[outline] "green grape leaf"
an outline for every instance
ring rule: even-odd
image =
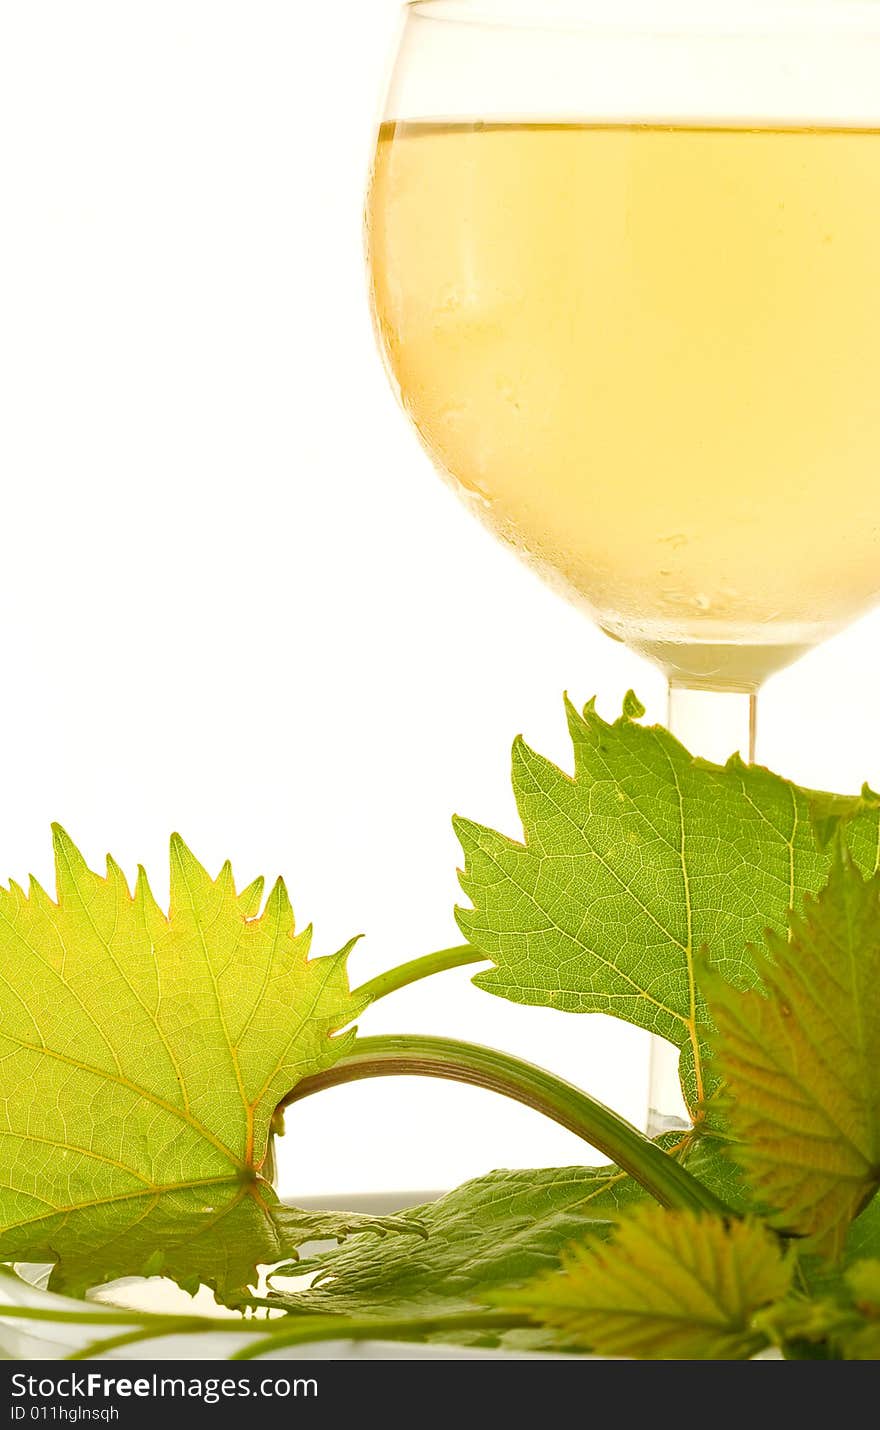
[[[830,855],[819,846],[811,813],[816,796],[759,767],[746,767],[737,756],[722,768],[693,758],[666,730],[636,723],[641,707],[629,701],[621,718],[608,725],[589,704],[581,715],[567,704],[568,725],[574,749],[574,774],[569,776],[518,738],[513,748],[513,786],[525,839],[521,843],[465,819],[455,820],[466,861],[460,882],[473,907],[458,909],[458,922],[467,939],[496,965],[473,979],[479,987],[513,1001],[572,1012],[613,1014],[668,1040],[683,1050],[682,1071],[686,1100],[693,1116],[714,1090],[706,1064],[707,1011],[695,976],[696,954],[705,946],[726,978],[749,987],[757,981],[747,945],[760,940],[766,927],[784,930],[788,911],[825,881]],[[878,810],[869,800],[837,798],[832,818],[846,821],[849,844],[858,863],[869,873],[878,868]]]
[[[837,852],[827,887],[791,920],[790,938],[768,933],[766,951],[753,953],[762,989],[746,992],[732,987],[712,968],[700,980],[717,1027],[718,1063],[730,1090],[728,1120],[737,1142],[733,1150],[755,1188],[775,1214],[775,1224],[811,1237],[814,1250],[833,1259],[841,1254],[850,1224],[880,1185],[880,893],[880,876],[864,880],[847,855]]]
[[[350,1048],[354,1033],[341,1032],[363,1007],[349,992],[345,948],[335,956],[310,959],[311,929],[297,933],[285,886],[279,879],[258,918],[261,880],[237,895],[228,863],[214,881],[176,835],[171,842],[171,905],[168,917],[157,906],[141,868],[133,895],[112,858],[104,878],[91,871],[63,829],[55,828],[57,903],[37,884],[0,890],[0,1259],[55,1262],[51,1287],[77,1295],[106,1279],[161,1271],[189,1289],[204,1281],[221,1300],[236,1301],[254,1280],[256,1265],[292,1255],[303,1241],[364,1226],[363,1219],[313,1215],[280,1205],[266,1176],[271,1122],[277,1103],[300,1079],[328,1067]]]
[[[646,1204],[622,1218],[610,1242],[569,1250],[561,1270],[539,1276],[518,1291],[492,1296],[493,1303],[513,1310],[524,1309],[541,1325],[553,1327],[564,1344],[606,1355],[654,1359],[747,1359],[765,1347],[767,1340],[752,1324],[756,1312],[786,1296],[793,1277],[793,1260],[781,1250],[777,1237],[760,1223],[666,1210]]]
[[[613,1166],[600,1168],[575,1167],[533,1170],[500,1170],[468,1182],[432,1203],[404,1212],[425,1230],[426,1240],[396,1238],[377,1247],[375,1238],[356,1237],[338,1249],[272,1274],[273,1286],[279,1276],[317,1272],[311,1288],[281,1293],[279,1302],[295,1310],[367,1317],[399,1316],[464,1311],[483,1301],[488,1292],[521,1280],[557,1264],[563,1247],[588,1236],[607,1235],[621,1211],[646,1195],[635,1181]],[[510,1333],[507,1342],[523,1339],[520,1333]]]

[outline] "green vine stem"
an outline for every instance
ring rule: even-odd
[[[486,956],[467,943],[444,949],[413,959],[378,976],[353,991],[353,999],[365,999],[374,1002],[417,981],[444,971],[476,963],[484,963],[488,961]]]
[[[328,1069],[302,1080],[283,1101],[283,1108],[325,1089],[366,1078],[405,1075],[449,1079],[494,1091],[537,1110],[585,1140],[637,1180],[663,1206],[728,1214],[730,1209],[674,1159],[615,1112],[572,1085],[546,1071],[505,1053],[461,1041],[417,1035],[385,1035],[356,1039],[353,1052]]]
[[[206,1316],[167,1315],[123,1310],[94,1311],[85,1307],[83,1312],[19,1305],[0,1305],[0,1317],[90,1327],[125,1327],[116,1334],[90,1341],[64,1358],[71,1361],[97,1359],[108,1352],[153,1339],[197,1333],[251,1338],[231,1354],[230,1359],[252,1359],[279,1347],[324,1340],[417,1339],[426,1335],[465,1329],[496,1331],[535,1324],[527,1314],[486,1309],[469,1312],[399,1318],[350,1319],[346,1317],[292,1313],[277,1300],[254,1296],[242,1304],[287,1313],[275,1319],[228,1321]]]
[[[249,1343],[231,1354],[229,1360],[250,1360],[283,1346],[299,1345],[322,1340],[404,1339],[416,1340],[428,1335],[470,1329],[487,1332],[534,1326],[534,1321],[524,1314],[484,1310],[436,1316],[383,1319],[349,1320],[343,1317],[296,1318],[291,1328],[283,1327],[280,1331]]]
[[[275,1319],[229,1321],[207,1316],[168,1315],[122,1310],[94,1311],[84,1308],[83,1312],[17,1305],[0,1305],[0,1316],[83,1326],[126,1327],[117,1334],[92,1341],[68,1354],[67,1360],[86,1360],[146,1340],[196,1333],[221,1334],[253,1338],[233,1353],[229,1359],[251,1359],[277,1347],[326,1340],[352,1340],[384,1338],[418,1338],[425,1335],[463,1329],[498,1330],[534,1325],[529,1315],[488,1309],[469,1312],[387,1319],[352,1319],[342,1316],[293,1314],[275,1298],[251,1297],[242,1306],[286,1312]]]

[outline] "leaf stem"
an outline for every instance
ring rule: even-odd
[[[401,1075],[432,1077],[457,1081],[495,1091],[531,1107],[575,1133],[633,1177],[663,1206],[728,1214],[730,1209],[681,1165],[615,1112],[557,1076],[505,1053],[462,1041],[417,1035],[388,1035],[356,1039],[353,1052],[331,1067],[301,1081],[284,1100],[283,1107],[328,1088],[366,1078]]]
[[[518,1313],[483,1310],[464,1313],[435,1316],[382,1319],[349,1320],[344,1317],[321,1317],[308,1320],[297,1319],[293,1327],[249,1343],[231,1354],[229,1360],[250,1360],[283,1346],[295,1345],[324,1340],[414,1339],[431,1334],[471,1329],[493,1331],[535,1326],[534,1318]]]
[[[426,977],[451,969],[471,964],[488,962],[487,957],[468,943],[436,951],[409,961],[379,975],[353,991],[352,997],[356,999],[368,999],[373,1002]]]

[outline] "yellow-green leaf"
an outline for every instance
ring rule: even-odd
[[[714,1090],[705,1066],[707,1019],[695,971],[700,950],[706,946],[727,975],[747,985],[756,981],[748,948],[770,927],[784,931],[789,909],[825,882],[830,860],[816,840],[812,814],[818,797],[761,768],[745,766],[737,756],[722,769],[692,757],[667,730],[636,723],[642,707],[628,700],[623,717],[609,725],[590,703],[582,713],[566,706],[573,751],[573,774],[566,773],[518,739],[513,749],[513,786],[524,835],[522,843],[466,819],[455,822],[466,859],[460,885],[473,906],[457,911],[461,930],[495,966],[476,975],[477,986],[513,1001],[575,1013],[604,1013],[628,1020],[680,1047],[684,1096],[694,1118]],[[837,798],[832,808],[835,827],[845,818],[855,859],[867,872],[876,870],[878,857],[878,811],[875,800]]]
[[[763,986],[759,991],[738,991],[712,969],[700,980],[718,1029],[717,1060],[730,1089],[728,1118],[737,1142],[736,1153],[756,1190],[776,1213],[776,1224],[814,1238],[816,1251],[835,1258],[841,1252],[848,1227],[880,1182],[880,878],[864,879],[846,855],[838,855],[825,890],[806,901],[804,915],[793,917],[789,940],[769,933],[767,952],[754,954]]]
[[[659,1360],[748,1358],[766,1346],[766,1337],[752,1325],[756,1312],[787,1295],[794,1267],[773,1234],[754,1220],[726,1222],[717,1217],[644,1206],[622,1218],[611,1242],[572,1248],[564,1258],[562,1269],[536,1278],[519,1291],[493,1298],[510,1309],[526,1309],[539,1324],[557,1328],[563,1344],[607,1355]]]
[[[161,1271],[191,1288],[204,1280],[223,1298],[235,1299],[253,1279],[256,1263],[279,1260],[315,1234],[338,1235],[359,1219],[318,1217],[280,1205],[266,1176],[272,1115],[278,1102],[300,1079],[332,1064],[350,1048],[353,1033],[336,1036],[361,1009],[348,989],[346,951],[310,960],[311,929],[298,933],[285,887],[279,879],[258,918],[261,881],[237,895],[229,864],[212,880],[177,835],[171,840],[171,907],[167,916],[158,908],[141,869],[133,895],[112,858],[103,877],[91,871],[64,831],[55,829],[57,903],[37,884],[0,890],[0,1259],[55,1262],[52,1286],[76,1293],[110,1277]]]

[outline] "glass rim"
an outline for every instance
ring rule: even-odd
[[[674,31],[684,24],[710,31],[721,22],[738,28],[774,28],[773,22],[791,22],[796,29],[820,21],[841,22],[869,18],[877,24],[880,0],[612,0],[530,0],[404,0],[403,11],[410,17],[442,24],[490,28],[576,31],[593,28],[612,29],[643,26],[653,32]]]

